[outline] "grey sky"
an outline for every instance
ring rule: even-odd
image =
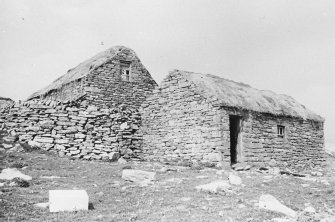
[[[279,1],[265,0],[242,1],[236,0],[145,0],[121,1],[47,0],[0,0],[0,96],[16,99],[26,99],[30,94],[47,85],[71,68],[101,51],[115,45],[123,45],[133,48],[158,84],[167,75],[168,71],[175,68],[218,75],[222,77],[246,83],[258,89],[269,89],[276,92],[290,95],[310,109],[325,117],[326,142],[335,143],[335,105],[334,101],[335,87],[335,1],[283,0]]]

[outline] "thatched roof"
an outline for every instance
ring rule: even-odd
[[[8,98],[0,97],[0,109],[3,109],[12,105],[15,103],[12,99]]]
[[[232,107],[264,113],[268,113],[276,115],[296,117],[304,119],[308,119],[318,121],[325,121],[322,117],[314,113],[291,97],[283,94],[277,94],[268,90],[258,90],[246,84],[236,82],[215,76],[216,75],[194,73],[185,71],[175,70],[171,73],[178,73],[185,77],[188,80],[196,85],[204,96],[218,101],[221,106],[225,106]]]
[[[122,46],[115,46],[111,48],[104,51],[81,63],[77,66],[76,67],[71,69],[64,75],[60,77],[51,83],[51,84],[44,88],[34,93],[30,96],[29,95],[28,100],[32,99],[39,96],[44,95],[53,90],[54,90],[58,89],[67,84],[75,81],[80,79],[84,77],[91,72],[96,68],[108,62],[109,61],[124,50],[128,50],[135,54],[136,55],[134,51],[126,47]]]

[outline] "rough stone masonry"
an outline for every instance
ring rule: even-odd
[[[184,161],[217,163],[222,162],[229,163],[245,162],[257,165],[267,164],[271,160],[276,161],[277,165],[285,167],[307,167],[320,166],[325,160],[323,125],[323,118],[310,111],[290,97],[276,94],[270,91],[260,91],[242,83],[238,83],[208,74],[200,74],[177,70],[173,70],[164,80],[145,101],[142,106],[143,154],[146,160],[165,161]],[[234,118],[238,120],[234,135]],[[235,137],[235,143],[231,142]]]
[[[140,105],[151,92],[157,84],[152,78],[133,50],[122,46],[115,46],[87,60],[75,67],[46,87],[30,96],[28,100],[20,104],[15,104],[0,111],[0,127],[15,131],[19,136],[21,141],[26,141],[43,149],[55,152],[62,156],[67,155],[75,158],[94,159],[98,160],[105,159],[114,159],[120,156],[127,158],[141,158],[142,136],[140,129],[141,123],[141,117],[138,109]]]

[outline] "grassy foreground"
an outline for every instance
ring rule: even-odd
[[[130,162],[121,165],[116,163],[104,162],[91,162],[57,157],[49,153],[38,151],[19,153],[0,153],[0,168],[26,166],[19,170],[25,174],[33,177],[29,187],[12,187],[7,185],[0,187],[0,221],[107,221],[269,221],[273,218],[285,216],[280,214],[260,209],[257,204],[261,194],[271,194],[284,204],[294,210],[301,211],[311,204],[318,212],[331,212],[335,207],[335,168],[334,159],[329,159],[328,167],[322,172],[322,176],[314,177],[318,181],[306,181],[297,177],[262,173],[255,170],[235,173],[242,178],[243,186],[233,186],[233,192],[212,194],[196,191],[195,186],[208,183],[220,179],[226,179],[230,169],[222,170],[209,168],[197,169],[187,167],[169,166],[157,163]],[[41,209],[34,206],[35,203],[48,202],[48,191],[54,189],[83,189],[87,191],[91,202],[89,211],[73,212],[49,213],[48,209]],[[133,183],[125,181],[121,178],[123,168],[139,169],[156,172],[156,180],[153,184],[146,187],[141,187]],[[162,167],[170,167],[173,171],[162,172]],[[45,176],[57,176],[61,178],[42,178]],[[324,180],[328,181],[330,185],[324,184]]]

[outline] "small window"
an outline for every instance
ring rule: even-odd
[[[285,133],[285,126],[279,125],[277,127],[277,135],[280,137],[284,137]]]
[[[124,81],[130,81],[131,69],[131,62],[127,61],[120,61],[120,72],[121,80]]]

